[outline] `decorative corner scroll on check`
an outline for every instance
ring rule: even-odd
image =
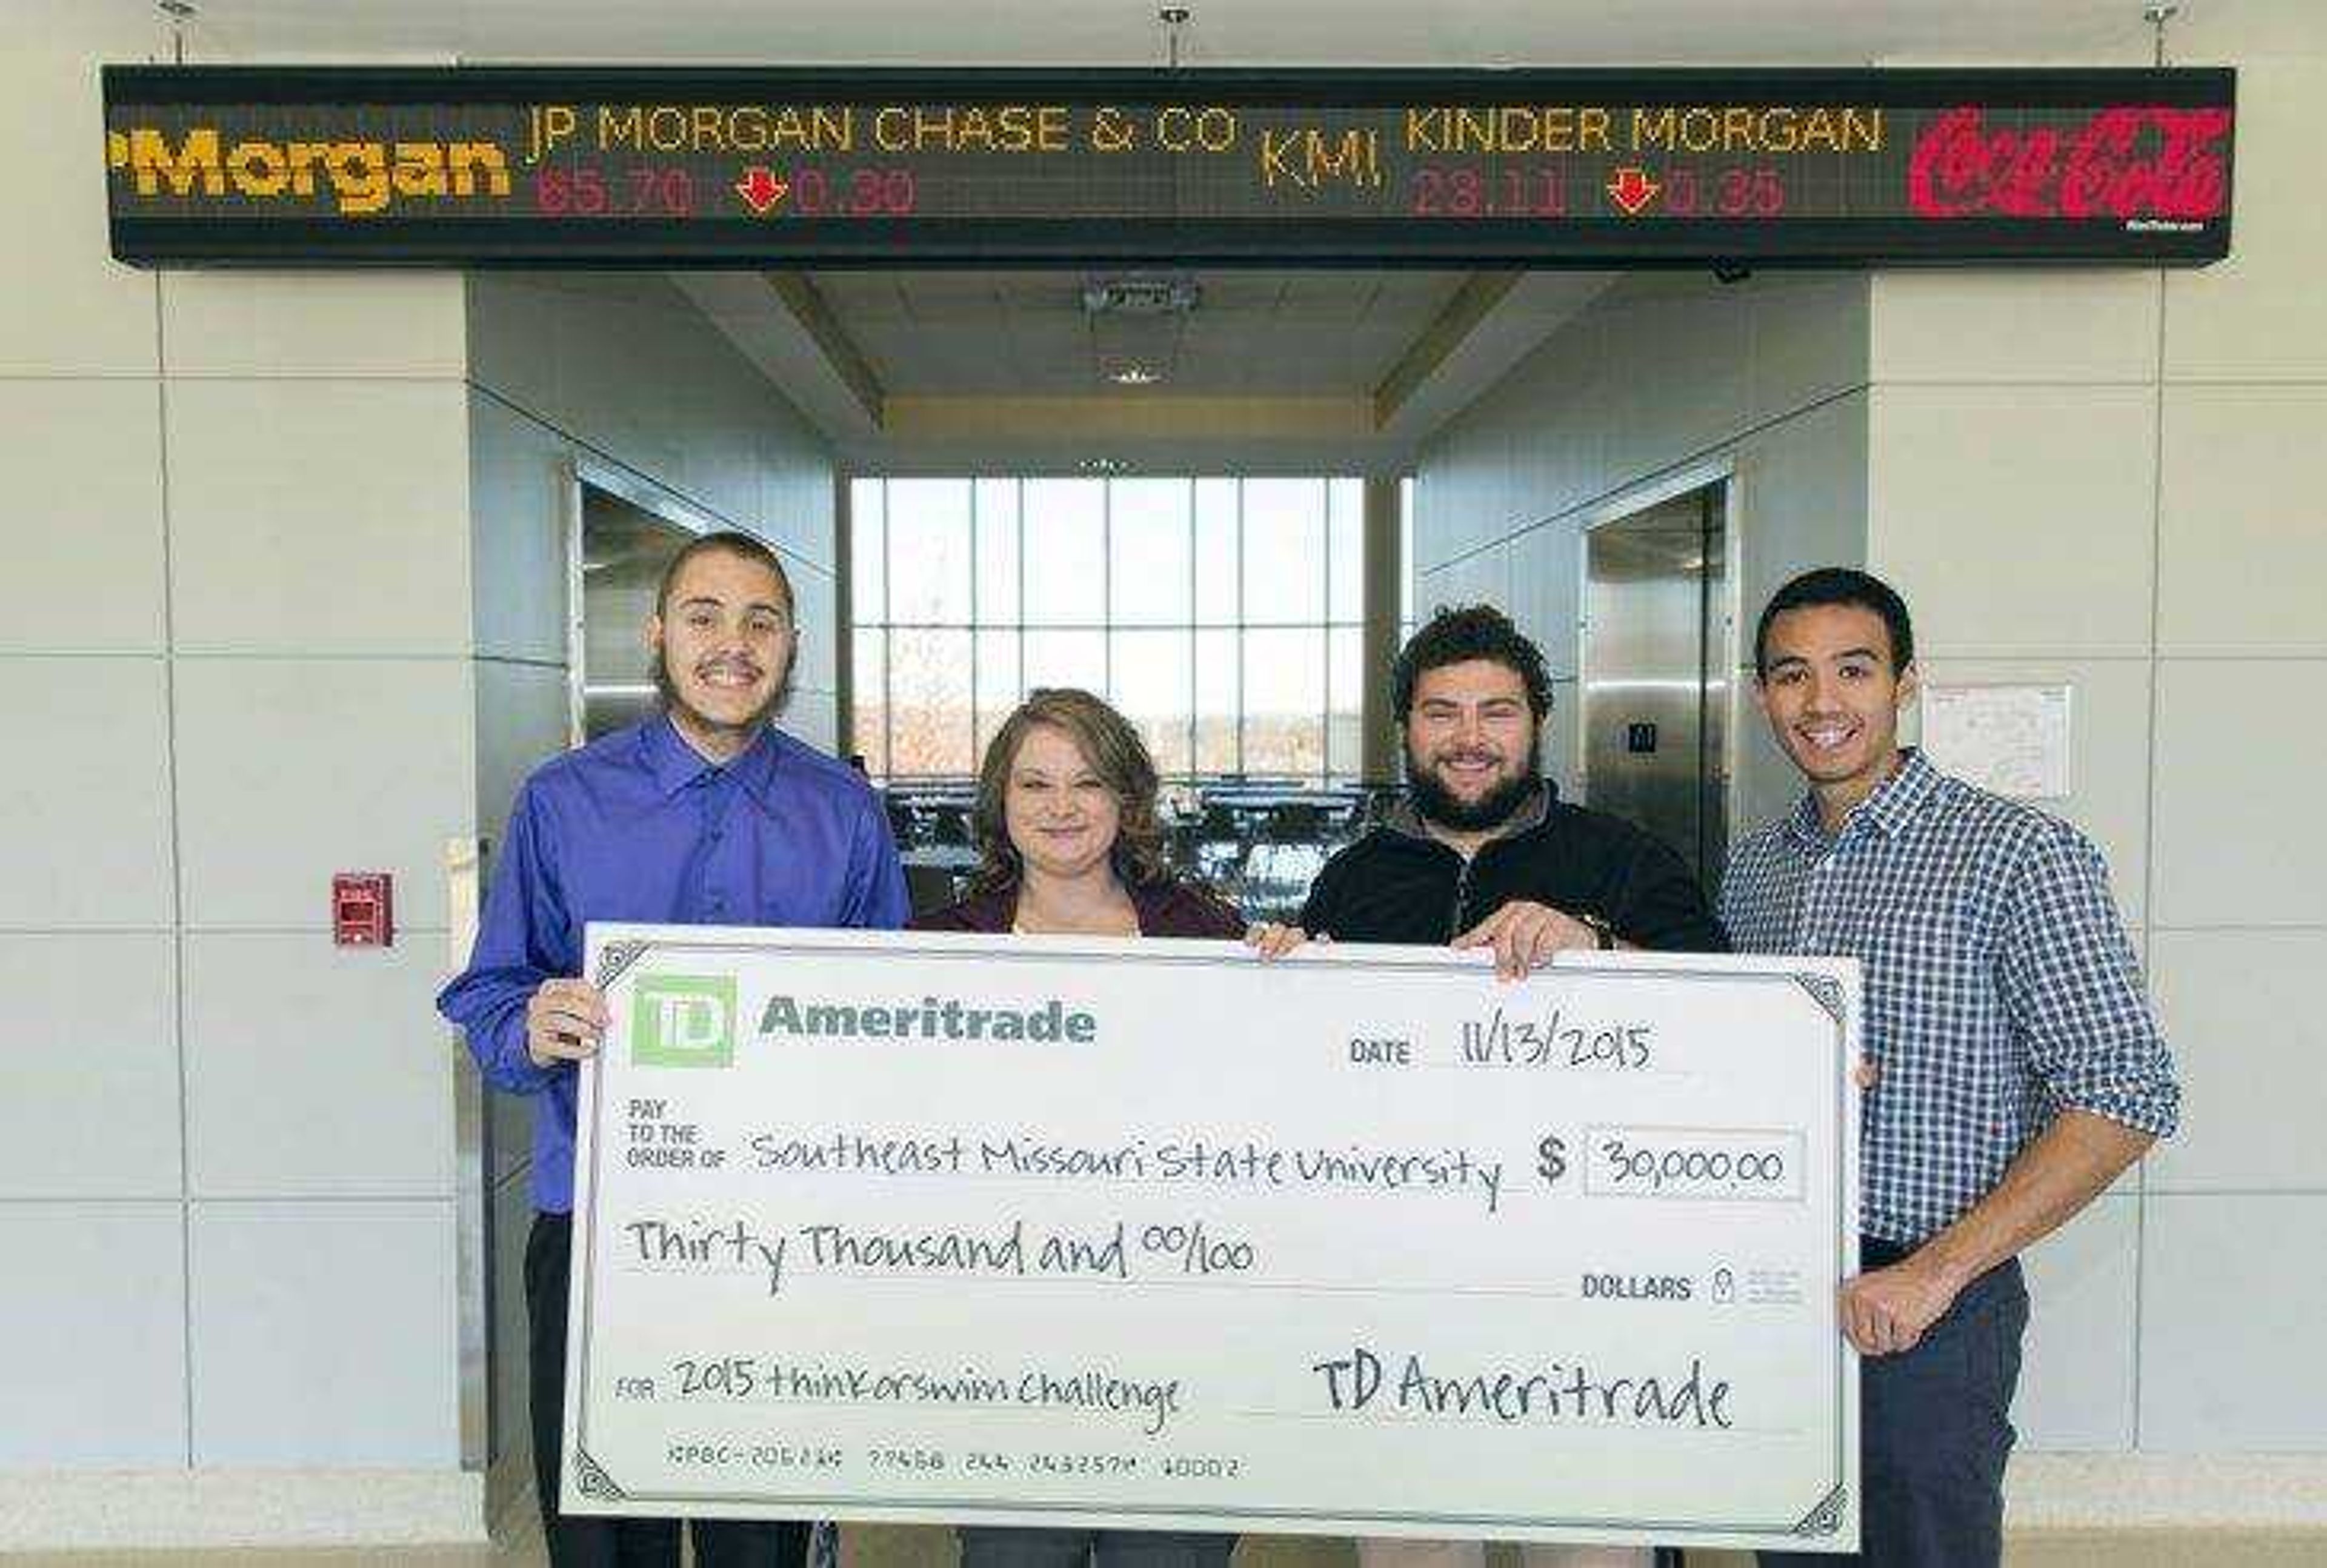
[[[639,940],[611,943],[602,951],[598,971],[593,983],[600,991],[606,991],[624,971],[632,966],[652,947],[652,942]]]
[[[575,1484],[583,1495],[612,1501],[626,1501],[626,1494],[586,1451],[576,1448],[574,1462]]]
[[[1792,976],[1832,1018],[1838,1025],[1846,1022],[1846,994],[1842,984],[1830,975],[1809,972],[1794,972]]]
[[[1834,1535],[1840,1530],[1847,1495],[1847,1483],[1837,1483],[1823,1500],[1793,1528],[1792,1535],[1799,1536],[1818,1536]]]

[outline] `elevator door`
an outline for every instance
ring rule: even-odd
[[[1696,873],[1709,898],[1716,892],[1727,847],[1731,673],[1736,667],[1727,589],[1727,484],[1724,481],[1690,490],[1586,532],[1582,723],[1584,790],[1587,804],[1635,822],[1674,849]]]
[[[642,632],[655,608],[656,591],[667,565],[693,536],[693,531],[585,481],[579,484],[579,530],[575,545],[580,566],[574,612],[575,741],[592,740],[653,712],[657,699]]]

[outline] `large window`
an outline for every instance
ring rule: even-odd
[[[974,773],[983,745],[1029,687],[1077,685],[1104,695],[1141,728],[1164,776],[1177,780],[1234,775],[1319,780],[1354,780],[1360,771],[1363,485],[1358,479],[1127,478],[856,480],[851,496],[853,747],[881,779],[957,778]]]

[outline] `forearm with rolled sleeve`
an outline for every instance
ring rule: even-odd
[[[2146,996],[2140,967],[2111,897],[2106,864],[2096,848],[2074,829],[2061,826],[2036,845],[2015,878],[2002,979],[2014,1018],[2053,1112],[2079,1108],[2156,1137],[2171,1136],[2178,1124],[2180,1096],[2171,1055]]]

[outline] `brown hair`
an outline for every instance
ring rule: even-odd
[[[1126,886],[1148,886],[1169,879],[1157,801],[1159,779],[1151,754],[1135,728],[1107,703],[1085,690],[1061,687],[1034,689],[1006,720],[989,744],[980,765],[972,826],[982,860],[972,882],[979,891],[995,891],[1015,883],[1021,873],[1021,859],[1008,836],[1005,800],[1011,771],[1028,732],[1047,724],[1065,733],[1116,798],[1121,821],[1109,857],[1117,876]]]
[[[657,615],[668,614],[670,595],[677,580],[686,565],[699,555],[715,552],[731,555],[765,567],[778,579],[784,611],[789,618],[796,613],[796,603],[789,575],[775,551],[760,537],[736,530],[720,530],[696,536],[673,555],[661,574],[655,600]]]

